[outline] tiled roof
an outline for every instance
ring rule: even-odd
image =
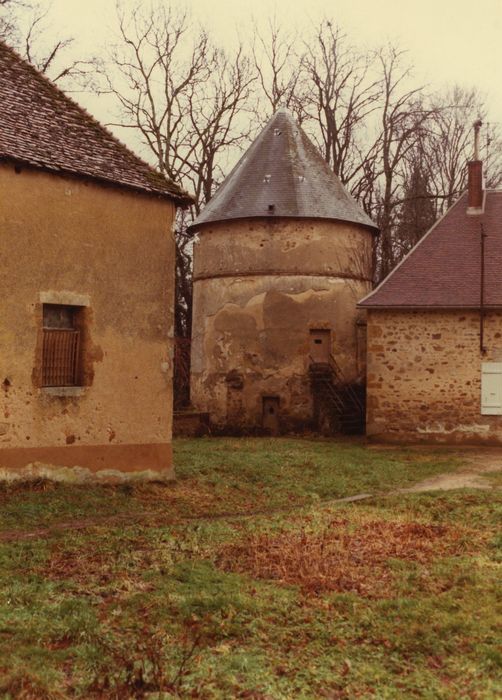
[[[172,198],[179,204],[190,203],[190,197],[178,187],[135,155],[83,109],[4,43],[0,40],[0,160],[9,159],[42,169],[80,175]]]
[[[361,301],[359,306],[369,308],[479,308],[481,292],[481,225],[486,235],[484,261],[484,304],[488,307],[497,308],[502,307],[502,190],[492,190],[485,193],[484,213],[479,215],[467,215],[468,199],[465,192],[443,218],[439,220],[403,260],[376,289]]]
[[[275,113],[203,210],[192,226],[196,227],[212,222],[243,218],[264,217],[276,218],[281,217],[334,219],[358,223],[376,229],[375,225],[360,206],[345,189],[340,181],[321,156],[319,152],[289,113],[282,109]]]

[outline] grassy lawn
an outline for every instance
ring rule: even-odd
[[[253,512],[270,509],[301,506],[365,492],[377,494],[456,468],[461,462],[442,452],[418,452],[410,450],[369,450],[362,444],[324,440],[282,439],[225,439],[203,438],[198,440],[178,439],[175,443],[175,459],[178,481],[167,488],[150,486],[144,488],[125,485],[121,488],[41,485],[31,494],[23,488],[21,494],[14,498],[15,486],[0,487],[0,529],[48,527],[53,523],[68,519],[123,517],[128,520],[132,517],[169,518]]]
[[[4,488],[0,495],[1,533],[11,533],[0,545],[0,698],[255,698],[499,698],[502,657],[496,587],[500,578],[500,491],[466,491],[382,497],[385,492],[460,466],[449,454],[401,450],[375,451],[359,445],[329,441],[200,439],[177,441],[178,483],[169,486],[85,487],[39,484],[32,488]],[[369,502],[334,504],[329,500],[364,492],[376,494]],[[36,534],[37,528],[50,528],[29,539],[14,538],[14,531]]]

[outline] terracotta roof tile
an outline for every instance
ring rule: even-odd
[[[481,224],[485,233],[485,270],[484,295],[486,307],[502,307],[502,190],[486,191],[484,214],[478,215],[467,215],[467,193],[463,194],[442,219],[438,221],[405,258],[374,291],[360,302],[359,306],[365,308],[480,308],[481,258]]]
[[[4,43],[0,40],[0,159],[9,159],[47,170],[65,172],[89,177],[172,198],[180,204],[190,203],[191,198],[176,185],[151,167],[134,154],[89,114]]]

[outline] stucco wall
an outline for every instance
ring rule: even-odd
[[[308,220],[241,220],[205,226],[200,232],[194,253],[194,308],[192,330],[191,398],[195,407],[210,414],[212,422],[221,427],[244,429],[260,427],[262,423],[262,397],[279,396],[282,430],[302,429],[312,422],[313,410],[308,374],[310,344],[309,329],[331,329],[331,349],[349,382],[362,381],[364,374],[364,355],[358,351],[357,301],[370,290],[372,233],[365,228],[337,222]]]
[[[488,442],[502,442],[502,416],[481,416],[481,362],[502,361],[502,312],[488,312],[485,321],[485,337],[486,355],[481,355],[479,336],[479,313],[475,311],[400,311],[368,310],[367,435],[389,441]]]
[[[71,466],[75,464],[93,469],[114,468],[129,470],[171,469],[171,425],[172,421],[171,344],[173,320],[173,272],[174,250],[172,227],[174,205],[168,201],[116,188],[28,169],[16,173],[12,165],[4,164],[0,166],[0,235],[2,243],[0,339],[0,466],[15,467],[38,460]],[[89,300],[87,357],[92,384],[84,388],[80,397],[55,397],[37,385],[36,365],[39,361],[42,300],[60,292]]]

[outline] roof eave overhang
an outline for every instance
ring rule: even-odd
[[[195,232],[204,227],[216,224],[224,224],[235,221],[254,220],[282,220],[286,219],[291,220],[305,220],[328,221],[339,223],[344,223],[351,224],[368,229],[372,234],[377,235],[381,232],[375,224],[365,223],[353,220],[333,217],[315,216],[299,216],[290,214],[286,215],[274,214],[272,215],[262,214],[260,215],[250,215],[228,218],[222,218],[210,219],[199,222],[195,222],[187,227],[187,230]]]
[[[451,212],[462,200],[465,193],[456,201],[452,205],[433,225],[420,239],[380,283],[367,295],[362,299],[358,305],[359,308],[376,308],[380,306],[377,304],[372,304],[367,307],[363,306],[364,302],[379,296],[381,290],[409,259],[413,255],[417,248],[421,246],[435,230],[445,218],[449,216]],[[398,308],[398,305],[392,305],[393,308]],[[386,308],[383,304],[380,308]],[[408,308],[417,308],[416,306]]]
[[[180,189],[179,193],[164,191],[160,189],[137,186],[119,181],[111,178],[100,177],[89,173],[71,170],[47,165],[47,164],[11,156],[7,154],[0,154],[0,162],[10,163],[23,167],[68,177],[78,178],[108,186],[115,187],[129,191],[170,200],[174,202],[177,207],[186,208],[193,204],[195,200],[193,196]]]

